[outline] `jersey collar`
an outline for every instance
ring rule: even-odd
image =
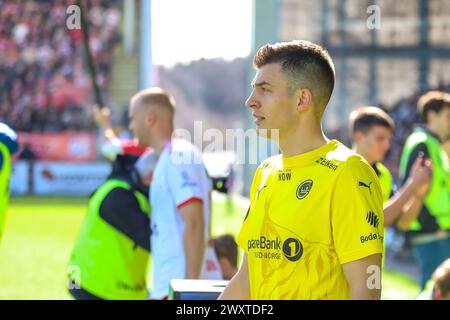
[[[311,162],[315,161],[320,157],[332,150],[336,149],[339,144],[338,140],[331,140],[326,144],[316,149],[309,152],[304,153],[289,157],[282,156],[282,161],[283,167],[296,167],[309,165]]]

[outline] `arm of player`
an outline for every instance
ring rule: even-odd
[[[398,227],[403,230],[408,230],[412,222],[417,219],[423,207],[423,200],[425,196],[429,189],[431,182],[431,174],[430,179],[427,184],[422,185],[416,192],[415,194],[408,202],[403,208],[403,213],[398,222]],[[428,163],[431,164],[431,162]]]
[[[432,169],[430,160],[425,160],[422,155],[416,158],[411,170],[411,174],[403,186],[396,195],[395,195],[384,205],[384,226],[388,227],[394,224],[401,219],[406,219],[411,222],[416,218],[420,210],[422,204],[421,200],[428,190],[431,179],[431,171]],[[411,203],[414,198],[418,199],[412,207]]]
[[[124,188],[115,188],[106,196],[99,209],[100,216],[104,221],[130,239],[137,245],[150,252],[150,238],[151,234],[150,225],[150,220],[146,213],[142,211],[138,202],[132,191]]]
[[[432,176],[433,166],[431,160],[428,158],[429,154],[426,146],[420,143],[412,153],[408,162],[407,171],[407,181],[414,178],[417,174],[417,170],[418,168],[423,171],[428,171],[428,179],[422,183],[418,184],[414,192],[414,194],[405,205],[403,208],[403,213],[398,222],[399,229],[408,230],[412,222],[418,218],[423,206],[423,199],[429,190],[432,180]],[[416,164],[418,158],[426,159],[421,161],[419,168]],[[414,161],[413,165],[410,164]]]
[[[349,262],[342,265],[344,273],[350,287],[350,300],[379,300],[381,297],[381,254],[374,254],[358,260]]]
[[[118,139],[114,132],[112,128],[111,119],[111,113],[110,109],[106,107],[102,107],[94,106],[94,116],[96,123],[99,128],[101,132],[102,141],[109,141],[113,140]]]
[[[380,184],[374,171],[363,160],[358,160],[343,168],[336,186],[335,194],[333,198],[332,217],[332,232],[336,252],[341,263],[344,274],[349,285],[349,299],[379,299],[381,287],[381,259],[383,252],[384,222],[382,202],[383,198]],[[360,181],[372,186],[371,192],[360,186]],[[347,196],[352,193],[352,197]],[[375,275],[370,274],[375,271]]]
[[[419,215],[423,206],[423,198],[419,196],[414,196],[416,197],[411,198],[409,202],[405,205],[404,210],[404,212],[400,218],[400,219],[397,224],[400,230],[409,230],[411,223],[418,218]]]
[[[231,279],[226,287],[219,297],[219,300],[250,300],[250,293],[249,274],[248,269],[247,254],[245,254],[241,265],[238,271],[232,279]]]
[[[203,203],[199,201],[192,201],[178,209],[185,224],[183,238],[186,261],[186,279],[199,279],[201,272],[204,253],[205,249],[204,228]]]

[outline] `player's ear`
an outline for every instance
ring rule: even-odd
[[[363,139],[364,135],[364,133],[360,131],[356,131],[356,133],[355,131],[353,135],[354,137],[354,141],[357,142],[361,141]]]
[[[312,105],[312,93],[310,89],[305,88],[301,88],[296,91],[297,100],[297,109],[299,112],[303,112],[308,110]]]

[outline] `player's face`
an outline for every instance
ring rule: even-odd
[[[149,129],[146,122],[147,118],[144,113],[145,110],[139,104],[135,102],[136,103],[132,103],[129,109],[129,117],[130,121],[129,128],[133,133],[136,138],[138,139],[138,143],[140,147],[146,147],[150,145],[148,140],[149,136]]]
[[[360,138],[358,142],[358,147],[361,151],[360,153],[367,157],[367,161],[375,163],[384,160],[386,154],[390,147],[390,143],[392,135],[392,132],[390,128],[383,126],[375,125],[368,129],[367,133],[362,133]]]
[[[253,118],[258,130],[259,134],[266,135],[261,129],[280,129],[280,136],[284,132],[288,131],[290,127],[295,125],[296,113],[296,100],[293,94],[289,93],[285,77],[282,72],[281,67],[278,63],[272,63],[264,66],[258,69],[255,77],[252,83],[252,91],[246,102],[246,106],[252,109]],[[268,136],[270,139],[270,131]]]
[[[445,140],[449,139],[450,135],[450,107],[445,107],[438,115],[437,120],[439,123],[439,134],[441,139],[445,141]]]

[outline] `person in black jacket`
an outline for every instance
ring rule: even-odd
[[[148,293],[146,280],[147,276],[147,267],[150,250],[150,207],[147,196],[152,173],[156,160],[154,153],[146,152],[139,158],[132,155],[118,155],[113,164],[111,173],[105,182],[91,195],[88,206],[88,212],[79,233],[76,244],[73,250],[69,266],[69,292],[75,299],[86,300],[109,299],[131,300],[147,299]]]

